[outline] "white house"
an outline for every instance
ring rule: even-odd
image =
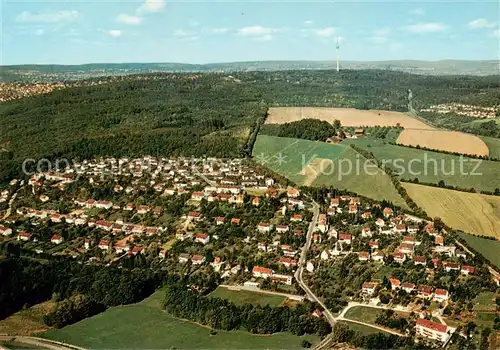
[[[416,334],[424,337],[443,342],[444,343],[449,339],[450,335],[448,332],[448,326],[444,324],[434,322],[429,320],[423,319],[418,319],[415,326]]]
[[[209,243],[210,239],[210,236],[206,234],[202,233],[198,233],[195,238],[195,242],[197,242],[201,243],[205,245],[205,244]]]
[[[3,236],[8,236],[12,234],[12,229],[9,228],[4,226],[0,226],[0,234],[5,235]]]

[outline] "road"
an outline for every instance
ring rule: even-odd
[[[203,180],[211,186],[217,186],[217,182],[215,181],[209,180],[205,175],[201,173],[195,168],[193,168],[193,172],[197,175]]]
[[[309,226],[306,238],[306,243],[302,249],[298,264],[298,269],[296,270],[295,277],[299,285],[305,292],[307,297],[311,300],[319,304],[323,309],[323,313],[330,324],[333,327],[336,321],[335,317],[331,312],[324,304],[311,290],[303,280],[303,271],[306,264],[307,254],[310,248],[314,231],[319,217],[319,205],[312,199],[313,213],[313,217]],[[325,337],[321,342],[314,347],[314,350],[320,350],[329,344],[331,336],[331,335]]]
[[[42,348],[46,349],[57,350],[86,350],[80,347],[60,342],[36,337],[26,336],[16,336],[0,335],[0,341],[5,342],[13,342],[22,345],[27,345],[27,348],[33,346]]]
[[[13,195],[8,204],[8,208],[2,220],[6,220],[11,214],[12,210],[12,207],[13,203],[22,187],[16,191]]]

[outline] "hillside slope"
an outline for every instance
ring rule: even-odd
[[[300,185],[315,186],[329,186],[354,192],[364,196],[378,200],[387,200],[407,209],[406,203],[400,196],[388,176],[376,167],[370,167],[366,173],[363,166],[367,160],[352,149],[341,145],[332,145],[321,142],[316,142],[299,139],[285,138],[263,135],[259,135],[256,142],[252,153],[256,161]]]

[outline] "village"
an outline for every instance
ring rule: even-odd
[[[486,265],[459,246],[440,221],[430,222],[410,215],[389,203],[380,203],[353,195],[322,190],[319,194],[313,190],[284,186],[269,173],[242,159],[192,158],[159,158],[148,156],[139,159],[115,158],[87,160],[61,170],[33,174],[27,181],[13,180],[9,188],[1,192],[2,201],[10,206],[0,217],[0,240],[11,249],[21,249],[33,252],[34,256],[68,256],[87,264],[118,264],[129,257],[150,257],[154,268],[168,267],[185,273],[218,274],[224,286],[262,292],[279,293],[299,301],[304,298],[302,283],[310,286],[315,300],[325,300],[312,315],[329,318],[330,323],[348,319],[348,309],[368,305],[385,310],[395,310],[408,319],[410,328],[396,330],[386,325],[369,325],[402,336],[414,336],[421,341],[439,346],[447,343],[460,322],[473,316],[468,305],[475,296],[473,290],[495,290],[499,283],[498,277],[490,274]]]
[[[490,107],[483,107],[458,103],[445,103],[447,104],[432,105],[427,108],[420,109],[421,112],[434,112],[439,114],[443,114],[454,113],[458,115],[479,118],[493,118],[497,117],[498,106]]]

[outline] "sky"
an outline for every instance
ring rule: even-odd
[[[340,41],[340,55],[343,60],[370,61],[408,59],[425,60],[458,59],[475,60],[500,59],[500,6],[498,1],[447,1],[439,0],[420,2],[404,0],[383,2],[370,0],[345,1],[241,1],[95,0],[0,0],[1,21],[0,64],[64,64],[140,62],[165,62],[204,63],[267,60],[335,60],[336,40]]]

